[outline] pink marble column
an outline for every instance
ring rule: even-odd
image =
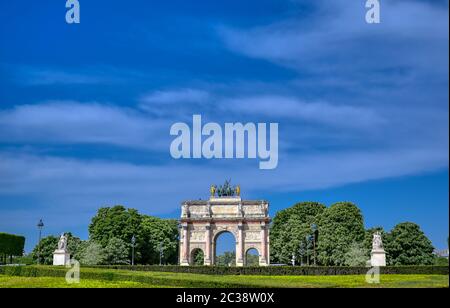
[[[182,251],[181,255],[182,255],[181,265],[189,265],[188,246],[188,240],[189,242],[188,235],[188,227],[187,223],[182,225],[183,239]]]
[[[205,241],[206,246],[205,249],[205,255],[204,264],[207,265],[212,265],[211,260],[211,227],[210,225],[206,225],[205,228],[206,229],[205,232],[206,232]]]
[[[241,224],[239,224],[238,227],[238,243],[236,251],[236,266],[243,266],[244,264],[243,255],[244,243],[244,239],[243,230],[244,226]]]
[[[267,265],[267,247],[266,236],[266,232],[267,232],[265,223],[261,223],[261,258],[262,260],[261,265]]]

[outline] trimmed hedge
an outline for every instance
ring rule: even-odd
[[[4,233],[0,233],[0,256],[4,256],[6,260],[6,256],[22,256],[24,250],[25,238],[26,237],[10,234]]]
[[[282,275],[359,275],[366,274],[369,269],[368,267],[336,267],[312,266],[308,267],[302,266],[279,266],[257,267],[233,267],[211,266],[187,266],[165,265],[161,266],[157,265],[138,265],[134,266],[126,265],[108,265],[106,266],[89,266],[93,268],[115,269],[126,270],[146,271],[165,272],[188,273],[218,275],[273,275],[275,276]],[[380,274],[428,274],[449,275],[449,267],[445,266],[387,266],[385,267],[380,267]]]

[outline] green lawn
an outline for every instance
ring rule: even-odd
[[[10,276],[0,275],[0,288],[154,288],[167,287],[131,281],[110,281],[104,280],[84,279],[80,280],[80,283],[74,284],[68,284],[64,277],[28,277]]]
[[[381,275],[380,284],[367,284],[364,275],[320,276],[268,276],[246,275],[211,275],[163,272],[145,272],[121,270],[82,268],[80,272],[80,284],[69,284],[64,280],[65,268],[40,267],[42,271],[34,272],[26,272],[16,273],[21,276],[0,275],[0,287],[6,288],[17,287],[78,287],[89,288],[93,287],[120,288],[153,287],[230,287],[234,288],[245,287],[279,287],[302,288],[373,288],[386,287],[390,288],[417,287],[430,287],[437,288],[449,286],[449,275],[403,275],[389,274]]]

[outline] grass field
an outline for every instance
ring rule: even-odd
[[[79,288],[147,288],[170,287],[229,287],[233,288],[246,287],[278,287],[301,288],[378,288],[382,287],[391,288],[424,288],[428,287],[440,288],[449,286],[449,275],[403,275],[389,274],[381,275],[380,284],[367,284],[364,275],[320,276],[268,276],[246,275],[210,275],[162,272],[140,272],[121,270],[81,268],[80,284],[69,284],[64,280],[65,268],[55,270],[47,268],[49,270],[40,272],[37,277],[26,277],[31,275],[24,273],[20,276],[0,275],[0,288],[31,288],[35,287],[44,288],[74,287]]]
[[[64,277],[28,277],[10,276],[0,275],[0,288],[155,288],[168,287],[166,286],[149,284],[130,281],[109,281],[105,280],[81,279],[79,284],[68,284]]]

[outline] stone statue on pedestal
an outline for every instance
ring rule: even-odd
[[[370,259],[371,266],[386,266],[386,255],[385,251],[383,247],[381,234],[378,230],[377,232],[375,232],[373,236],[372,246],[371,257],[371,261]]]
[[[67,236],[63,233],[62,233],[58,242],[58,250],[64,250],[64,252],[67,248]]]
[[[378,250],[383,248],[381,236],[381,234],[377,231],[373,236],[373,243],[372,241],[373,250]]]
[[[70,254],[68,253],[67,246],[68,237],[63,233],[62,233],[58,242],[58,245],[56,250],[54,251],[53,256],[53,265],[65,265],[70,264]]]

